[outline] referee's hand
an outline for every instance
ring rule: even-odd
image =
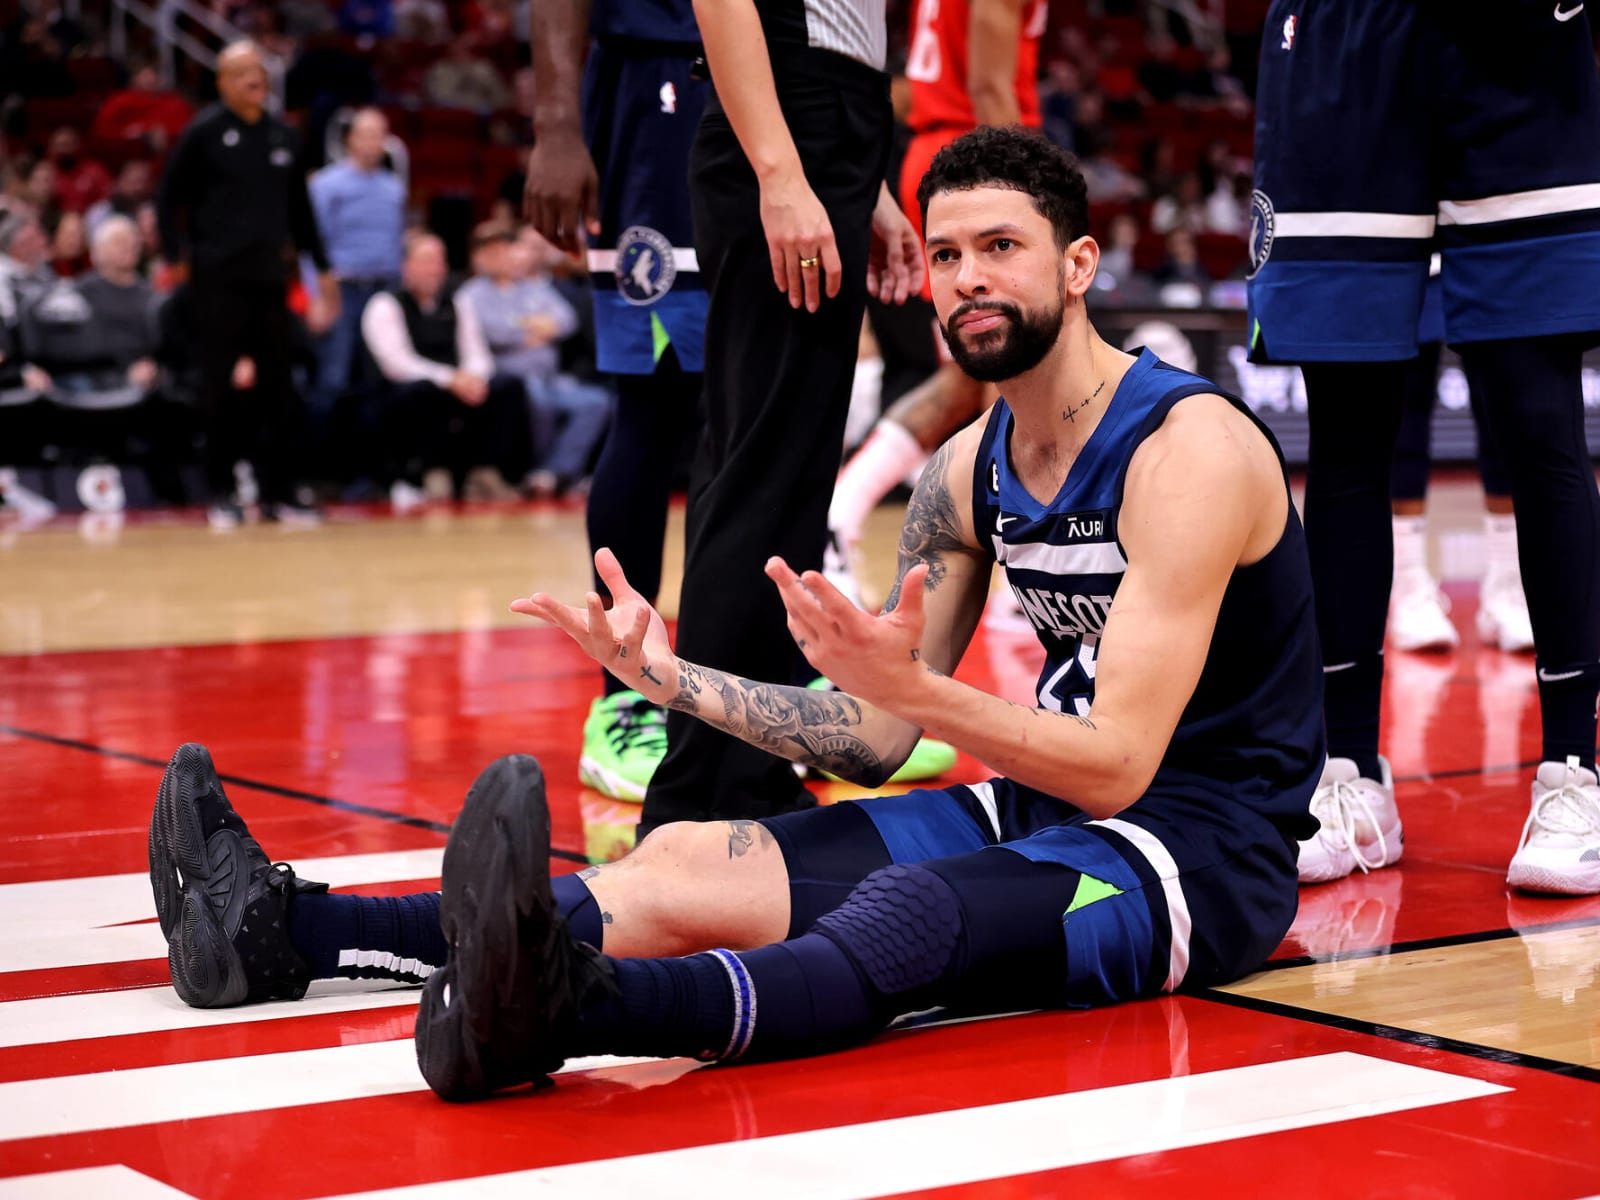
[[[829,298],[837,295],[840,285],[841,265],[832,227],[827,212],[797,165],[793,169],[764,178],[761,184],[761,219],[766,236],[775,286],[787,294],[792,307],[816,312],[825,293]]]
[[[926,269],[923,249],[911,224],[885,184],[874,208],[868,268],[868,293],[883,303],[902,304],[922,287]]]

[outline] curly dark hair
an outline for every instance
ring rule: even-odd
[[[1039,132],[1017,126],[1003,127],[982,127],[951,142],[937,153],[916,191],[925,229],[929,201],[935,193],[985,187],[1009,188],[1029,195],[1039,213],[1051,222],[1057,244],[1061,249],[1088,232],[1086,183],[1075,159]]]

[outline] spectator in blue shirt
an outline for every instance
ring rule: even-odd
[[[585,481],[610,419],[610,395],[604,388],[580,380],[560,370],[560,343],[577,331],[579,318],[571,304],[559,292],[546,272],[530,261],[509,224],[486,223],[473,232],[473,278],[462,287],[461,295],[472,307],[495,362],[496,373],[521,378],[529,396],[537,464],[525,483],[531,494],[548,496],[564,492]]]
[[[381,110],[366,107],[355,114],[345,135],[345,157],[315,174],[309,184],[310,198],[341,298],[340,314],[326,327],[317,349],[317,378],[307,402],[314,448],[325,448],[331,413],[339,397],[349,386],[358,345],[361,315],[370,297],[399,283],[407,196],[404,183],[383,165],[389,126]],[[313,312],[311,323],[314,329],[320,323]]]

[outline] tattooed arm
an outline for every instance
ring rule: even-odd
[[[679,688],[667,703],[772,753],[872,787],[884,782],[905,760],[922,734],[921,727],[845,692],[826,692],[756,682],[677,660]],[[976,629],[988,591],[993,559],[976,544],[970,513],[973,464],[983,425],[979,422],[943,444],[925,468],[908,506],[900,537],[896,582],[883,608],[887,614],[899,605],[906,572],[919,565],[927,566],[923,600],[926,621],[918,657],[938,672],[953,672]]]
[[[914,726],[843,693],[762,683],[675,659],[678,687],[667,706],[689,713],[730,734],[779,756],[867,786],[879,786],[903,763],[921,732]]]
[[[992,552],[978,546],[972,523],[972,483],[975,454],[985,424],[978,420],[943,444],[925,466],[910,500],[900,533],[896,579],[882,609],[886,613],[895,611],[900,605],[903,582],[908,571],[921,564],[929,568],[924,584],[925,625],[920,656],[930,667],[947,674],[955,669],[970,642],[985,605],[993,564]]]

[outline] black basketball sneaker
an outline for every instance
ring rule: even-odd
[[[148,846],[150,878],[160,927],[168,942],[170,975],[176,992],[192,1007],[209,1008],[303,997],[311,980],[309,969],[289,940],[286,917],[293,895],[327,891],[327,885],[298,879],[288,864],[272,864],[229,802],[206,747],[191,742],[177,748],[163,774],[149,831]]]
[[[615,987],[609,963],[596,951],[573,940],[553,902],[549,877],[550,821],[541,767],[531,756],[510,755],[489,764],[474,783],[453,826],[443,858],[440,921],[450,948],[448,961],[429,976],[420,1001],[414,1035],[419,1066],[430,1087],[443,1099],[464,1102],[527,1083],[544,1086],[563,1062],[579,1005],[591,989]]]

